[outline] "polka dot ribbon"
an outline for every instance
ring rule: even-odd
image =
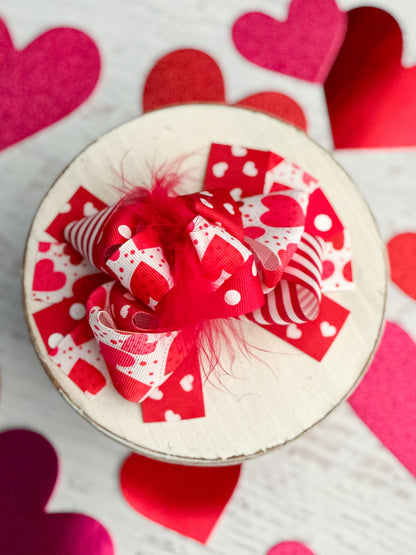
[[[247,149],[242,147],[213,144],[209,155],[204,190],[193,194],[173,197],[150,192],[130,193],[115,205],[86,212],[84,207],[81,218],[60,218],[64,239],[94,268],[102,283],[86,294],[84,302],[71,304],[70,312],[81,312],[89,326],[88,339],[96,341],[114,386],[126,400],[142,403],[145,421],[167,420],[171,417],[190,418],[204,415],[201,383],[192,329],[208,320],[220,318],[238,318],[252,321],[291,343],[318,360],[322,358],[340,330],[349,312],[323,294],[325,290],[351,288],[351,279],[348,235],[315,179],[295,165],[274,153]],[[67,339],[58,334],[58,351],[71,348]],[[193,390],[193,410],[185,408]],[[175,394],[174,405],[165,402]]]

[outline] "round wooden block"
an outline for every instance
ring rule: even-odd
[[[159,459],[187,464],[221,465],[234,463],[262,454],[295,438],[323,418],[350,393],[362,376],[374,353],[382,326],[387,282],[384,249],[372,216],[361,195],[351,180],[330,155],[297,129],[263,113],[234,107],[195,104],[167,108],[146,114],[106,134],[79,155],[53,185],[38,210],[28,238],[24,269],[24,291],[27,317],[34,344],[43,365],[55,385],[69,403],[85,418],[100,430],[138,452]],[[131,184],[150,183],[151,169],[185,154],[194,153],[183,161],[189,173],[182,193],[196,191],[201,188],[210,146],[212,142],[239,145],[261,150],[271,150],[297,164],[319,180],[323,189],[351,236],[355,290],[328,295],[351,311],[346,323],[322,362],[318,362],[253,323],[243,323],[243,330],[248,343],[261,349],[246,359],[237,352],[233,364],[225,350],[221,355],[222,364],[232,373],[221,377],[221,383],[208,381],[204,386],[206,417],[192,420],[146,424],[142,422],[139,406],[124,400],[111,385],[95,396],[87,396],[61,371],[47,354],[32,316],[40,307],[31,294],[38,241],[51,239],[44,231],[65,203],[81,185],[110,205],[118,200],[124,179]]]

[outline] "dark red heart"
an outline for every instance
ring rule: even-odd
[[[33,289],[37,291],[55,291],[60,289],[66,284],[66,275],[62,272],[55,272],[52,260],[46,259],[42,259],[36,263],[33,282]]]
[[[111,540],[105,528],[97,521],[83,514],[69,513],[47,513],[45,509],[56,482],[58,470],[58,460],[54,449],[44,437],[28,430],[10,430],[0,434],[0,506],[1,510],[0,529],[0,553],[11,555],[29,554],[34,555],[89,555],[93,553],[97,555],[113,555],[114,551]]]
[[[37,38],[23,50],[15,50],[9,32],[4,22],[0,20],[0,150],[5,148],[31,135],[63,118],[84,102],[95,88],[100,72],[100,56],[95,43],[84,33],[72,28],[57,28],[49,30]]]
[[[169,53],[157,61],[148,75],[144,86],[142,103],[144,112],[169,105],[190,102],[225,102],[225,90],[223,77],[220,69],[216,61],[206,53],[193,49],[183,49]],[[287,96],[276,92],[264,92],[249,96],[237,102],[236,105],[251,108],[269,113],[293,124],[306,131],[306,120],[302,110],[297,103]]]
[[[392,281],[407,294],[414,299],[416,299],[416,275],[415,271],[416,249],[416,233],[405,233],[396,236],[388,242],[387,247],[390,261],[391,277]]]
[[[348,12],[348,31],[340,52],[325,83],[325,91],[335,148],[367,148],[412,146],[416,145],[416,67],[404,68],[401,63],[403,41],[401,29],[396,21],[389,13],[374,7],[361,7]]]
[[[150,519],[166,527],[174,530],[186,536],[193,538],[202,543],[206,543],[214,526],[227,504],[237,484],[240,472],[240,466],[217,467],[209,468],[177,465],[165,463],[133,454],[126,459],[121,469],[120,484],[122,492],[128,503],[138,512]]]

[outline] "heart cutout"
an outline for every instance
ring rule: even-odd
[[[314,555],[314,553],[307,547],[303,544],[298,542],[291,541],[287,541],[278,544],[270,549],[266,555]]]
[[[349,399],[349,403],[357,414],[386,447],[390,450],[409,471],[416,477],[416,436],[415,413],[416,385],[416,345],[412,338],[401,328],[395,324],[388,321],[383,335],[382,340],[371,365],[359,386]]]
[[[286,21],[279,21],[265,14],[256,12],[247,13],[240,17],[234,24],[232,33],[234,43],[240,54],[253,63],[264,68],[296,77],[312,82],[323,83],[340,48],[345,35],[347,22],[345,13],[340,10],[334,0],[292,0]]]
[[[206,543],[216,523],[226,506],[237,484],[240,472],[240,466],[217,467],[211,468],[174,465],[146,458],[136,454],[132,454],[126,459],[121,469],[120,482],[122,493],[129,504],[138,512],[144,516],[164,526],[202,543]]]
[[[28,430],[10,430],[0,434],[0,484],[2,517],[0,521],[0,552],[9,555],[29,553],[33,555],[58,554],[77,555],[88,555],[92,553],[99,555],[114,555],[114,550],[111,540],[105,528],[97,521],[85,515],[73,513],[46,513],[45,507],[55,486],[58,469],[58,460],[54,450],[47,440],[40,435]]]
[[[191,102],[225,102],[225,92],[224,81],[221,70],[216,61],[206,53],[193,49],[181,49],[167,54],[157,61],[147,76],[143,91],[142,103],[144,112],[170,105]],[[293,124],[301,129],[306,130],[306,120],[303,112],[299,105],[288,96],[275,92],[263,92],[249,96],[239,101],[234,105],[263,111]]]
[[[348,28],[344,43],[325,83],[325,91],[335,148],[370,148],[416,146],[416,105],[414,100],[416,84],[416,67],[404,68],[401,63],[403,41],[401,29],[396,21],[389,13],[375,7],[359,7],[348,12]]]
[[[387,247],[390,263],[391,274],[390,276],[393,282],[405,292],[409,296],[416,300],[416,274],[414,268],[414,262],[416,258],[416,233],[405,233],[396,236],[388,242]]]
[[[0,151],[58,121],[73,111],[88,98],[96,86],[100,72],[100,57],[97,47],[90,37],[83,32],[70,28],[58,28],[52,29],[39,36],[23,50],[15,50],[9,32],[4,22],[0,19],[0,96],[2,100],[0,106]]]

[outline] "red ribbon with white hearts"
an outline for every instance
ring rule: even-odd
[[[64,237],[91,265],[108,276],[108,281],[91,292],[86,303],[88,321],[114,385],[121,395],[130,401],[142,403],[144,416],[151,420],[159,401],[158,396],[162,386],[166,403],[170,390],[178,392],[177,385],[192,382],[192,389],[201,387],[196,370],[192,336],[203,322],[221,318],[239,318],[253,321],[293,344],[301,344],[302,326],[312,326],[318,320],[323,343],[331,344],[349,312],[322,295],[323,263],[334,239],[345,235],[344,228],[314,179],[300,169],[275,154],[224,145],[212,145],[206,175],[206,190],[189,195],[171,196],[159,187],[156,191],[135,190],[113,206],[104,208],[92,215],[71,220],[63,229]],[[310,333],[309,347],[301,349],[319,360],[328,347],[318,350]],[[190,411],[191,417],[203,415],[203,406]],[[336,327],[329,315],[336,316]],[[202,403],[202,394],[196,396]]]

